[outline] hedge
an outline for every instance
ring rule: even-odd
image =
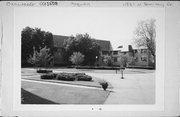
[[[37,73],[48,73],[52,72],[52,70],[37,70]]]
[[[76,78],[71,75],[72,74],[65,73],[59,73],[61,74],[57,74],[56,78],[54,79],[59,80],[72,81],[76,80],[74,79]]]
[[[56,76],[56,74],[52,73],[54,74],[49,74],[41,75],[41,79],[54,79]]]
[[[52,79],[57,80],[72,81],[76,81],[74,80],[81,81],[92,81],[92,77],[88,75],[87,75],[84,73],[67,73],[63,72],[65,73],[57,73],[59,74],[53,73],[42,75],[41,74],[41,79]]]
[[[125,67],[115,67],[103,66],[79,66],[75,68],[78,69],[93,69],[106,70],[119,70],[121,68],[121,69],[125,69]]]
[[[91,81],[92,79],[92,77],[87,75],[84,73],[77,73],[72,76],[74,76],[76,80],[81,81]]]

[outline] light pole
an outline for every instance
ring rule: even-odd
[[[120,64],[120,68],[121,74],[121,76],[122,74],[121,79],[124,79],[123,74],[123,70],[126,68],[122,67],[124,66]],[[123,48],[123,45],[119,45],[121,46],[118,46],[118,48]]]
[[[94,57],[96,58],[96,67],[98,63],[98,56]]]

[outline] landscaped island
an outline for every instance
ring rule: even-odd
[[[32,81],[36,81],[34,82],[30,82],[28,83],[23,81],[21,92],[22,97],[21,98],[21,103],[24,104],[103,104],[107,98],[109,96],[110,92],[109,90],[106,91],[107,88],[112,88],[112,85],[104,80],[99,78],[93,77],[84,73],[78,73],[58,72],[53,70],[43,69],[35,69],[31,70],[23,70],[22,73],[22,79]],[[38,91],[41,90],[41,92]]]

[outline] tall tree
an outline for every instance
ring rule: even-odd
[[[26,27],[22,30],[21,35],[21,43],[22,41],[21,45],[22,49],[21,48],[22,54],[22,64],[24,64],[28,63],[27,60],[28,60],[30,55],[33,55],[34,49],[33,51],[33,47],[35,47],[36,51],[40,52],[40,49],[45,47],[49,48],[51,53],[53,53],[52,48],[53,50],[53,38],[52,33],[44,31],[39,28],[33,28],[35,29],[28,27]]]
[[[23,29],[21,33],[21,58],[22,64],[26,63],[30,53],[31,55],[33,53],[33,49],[32,36],[32,32],[35,30],[29,27],[27,27]]]
[[[135,38],[134,40],[135,44],[139,47],[146,47],[154,58],[155,61],[156,57],[156,39],[155,41],[156,35],[156,26],[155,24],[156,20],[154,19],[149,19],[147,20],[143,20],[139,22],[137,27],[134,33],[135,34]]]
[[[75,36],[69,36],[71,37],[64,42],[64,47],[66,51],[67,55],[67,60],[73,53],[74,52],[78,52],[82,53],[85,57],[84,56],[84,60],[83,64],[86,65],[94,65],[94,64],[96,60],[96,58],[100,56],[100,46],[96,43],[94,39],[93,39],[87,34],[78,34],[74,37]]]
[[[30,55],[28,61],[29,63],[34,65],[34,67],[42,67],[46,68],[52,66],[53,66],[53,57],[50,52],[50,49],[45,46],[44,48],[40,49],[40,51],[39,52],[35,50],[35,47],[33,47],[34,53],[33,51],[33,55]]]

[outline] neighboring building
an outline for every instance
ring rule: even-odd
[[[123,56],[123,55],[127,57],[128,58],[128,62],[127,67],[129,66],[130,67],[153,67],[155,65],[153,56],[152,56],[147,48],[143,48],[133,49],[131,45],[129,45],[128,48],[128,50],[123,51],[119,50],[115,50],[111,53],[113,54],[111,55],[114,61],[113,60],[113,65],[117,66],[121,64],[121,56]]]
[[[139,49],[133,49],[133,55],[134,53],[133,59],[134,57],[134,63],[130,66],[134,66],[132,65],[137,66],[154,67],[153,66],[155,65],[154,61],[154,57],[152,56],[147,48],[143,48]]]

